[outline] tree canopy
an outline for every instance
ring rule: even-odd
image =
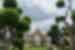
[[[64,7],[65,3],[64,0],[58,0],[56,4],[57,7],[60,8]]]

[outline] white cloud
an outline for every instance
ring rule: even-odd
[[[56,2],[57,0],[19,0],[19,3],[21,3],[21,5],[25,13],[24,13],[25,15],[30,15],[30,16],[33,16],[33,19],[35,17],[37,18],[37,15],[39,19],[43,16],[44,20],[39,21],[38,19],[37,19],[37,22],[33,21],[31,26],[32,26],[32,29],[34,29],[38,25],[38,27],[41,27],[41,28],[43,30],[43,29],[48,29],[50,24],[51,25],[54,22],[54,18],[52,18],[52,20],[47,18],[45,19],[44,16],[45,14],[42,14],[42,12],[46,13],[49,16],[51,17],[51,16],[56,16],[56,15],[65,15],[65,14],[67,7],[69,5],[68,0],[65,0],[66,6],[64,6],[65,7],[60,9],[56,7],[55,3],[56,4]],[[70,24],[71,22],[67,17],[67,20],[69,21]],[[39,10],[37,10],[37,7],[40,8]],[[75,6],[74,6],[75,4],[72,7],[75,8]],[[40,9],[42,11],[40,14]],[[73,0],[73,3],[72,4],[74,3],[74,0]],[[34,10],[35,7],[36,11]],[[62,24],[60,24],[61,26],[60,27],[62,26]],[[20,1],[22,1],[20,2]],[[31,9],[31,8],[33,8]],[[25,10],[25,9],[27,9]]]
[[[34,6],[38,6],[39,0],[32,0],[32,5]]]

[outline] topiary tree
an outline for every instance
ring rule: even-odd
[[[63,37],[63,34],[64,32],[61,32],[64,31],[63,29],[60,30],[59,28],[59,23],[64,22],[65,21],[65,16],[58,16],[55,18],[55,21],[56,23],[51,26],[51,28],[49,29],[49,31],[48,31],[48,36],[50,36],[52,38],[52,44],[57,45],[57,46],[60,46],[61,48],[63,48],[63,45],[62,44],[60,44],[60,38],[62,38]],[[61,31],[62,30],[62,31]]]
[[[0,15],[0,24],[2,27],[6,27],[4,29],[8,28],[11,33],[12,37],[11,35],[10,39],[7,40],[11,40],[14,46],[14,47],[18,47],[20,49],[18,50],[23,50],[23,41],[22,43],[23,39],[23,33],[29,30],[29,28],[31,21],[30,17],[26,16],[25,15],[23,19],[20,19],[20,14],[21,16],[22,10],[19,8],[17,8],[17,4],[16,0],[4,0],[3,6],[5,7],[1,10]],[[13,30],[14,30],[14,31],[13,32]],[[15,38],[14,39],[14,37],[15,37]]]
[[[60,8],[64,7],[65,3],[64,4],[64,0],[58,0],[56,4],[57,7]]]
[[[60,32],[58,25],[54,24],[54,26],[53,24],[51,28],[48,32],[48,36],[51,36],[52,40],[52,44],[58,44],[58,43]]]
[[[63,22],[65,21],[65,16],[59,16],[55,18],[56,23],[60,24],[58,23]]]
[[[69,4],[70,5],[66,8],[68,8],[66,12],[66,18],[68,15],[71,17],[72,21],[72,25],[70,25],[71,29],[70,27],[70,31],[71,35],[70,33],[71,39],[71,46],[72,50],[75,50],[75,39],[74,41],[75,35],[75,30],[74,32],[75,28],[75,10],[72,11],[72,0],[68,0]],[[72,14],[70,15],[68,14]]]
[[[23,49],[24,44],[23,33],[28,31],[30,27],[29,26],[30,22],[31,24],[31,19],[29,17],[25,17],[23,21],[18,23],[16,27],[16,32],[17,30],[16,35],[16,40],[14,44],[20,49],[18,50],[23,50]]]
[[[16,0],[4,0],[4,5],[3,3],[4,8],[13,8],[17,7],[17,6],[16,2],[17,4]]]

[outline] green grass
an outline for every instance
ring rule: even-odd
[[[24,48],[24,50],[49,50],[46,48]],[[11,48],[8,50],[13,50]],[[17,48],[16,50],[18,50]]]
[[[24,50],[47,50],[49,49],[47,48],[43,48],[39,47],[41,48],[24,48]],[[63,49],[57,49],[60,50],[72,50],[69,48],[65,48]],[[50,49],[48,50],[53,50],[54,49]],[[8,50],[13,50],[11,49],[10,49]],[[16,50],[17,50],[17,49],[16,48]]]
[[[47,48],[26,48],[23,50],[47,50]]]
[[[69,48],[64,48],[64,50],[72,50]]]

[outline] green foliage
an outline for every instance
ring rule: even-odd
[[[4,5],[3,3],[4,8],[16,8],[17,7],[16,0],[4,0]]]
[[[17,31],[23,32],[29,30],[29,24],[24,23],[20,22],[21,23],[18,23],[16,27]]]
[[[16,26],[16,31],[17,31],[16,35],[17,33],[16,38],[17,38],[16,45],[20,48],[18,49],[22,50],[23,42],[22,37],[23,39],[23,32],[24,32],[28,31],[30,27],[29,26],[30,22],[31,24],[31,19],[29,17],[24,17],[22,22],[21,20]]]
[[[48,35],[52,37],[52,43],[55,44],[58,42],[58,38],[60,34],[60,32],[58,26],[56,24],[51,27],[51,30],[48,31]]]
[[[75,21],[75,10],[73,10],[72,13],[72,20]]]
[[[64,50],[73,50],[70,48],[64,48]]]
[[[62,22],[65,21],[65,17],[63,16],[59,16],[61,17],[56,17],[56,22],[58,23],[62,21]]]
[[[17,8],[17,9],[20,15],[22,12],[21,8]]]
[[[31,18],[29,16],[25,16],[23,19],[23,22],[27,24],[30,24],[31,22]]]
[[[5,14],[0,14],[0,24],[4,24],[5,23],[4,20],[4,16],[3,15]]]
[[[0,24],[11,25],[16,25],[17,24],[19,20],[19,16],[18,12],[14,9],[5,9],[5,11],[1,14],[0,15]]]
[[[61,8],[65,5],[64,0],[58,0],[58,2],[56,4],[57,7],[60,8]]]
[[[22,12],[23,11],[19,8],[17,8],[17,4],[16,0],[4,0],[3,7],[4,5],[4,9],[2,11],[1,9],[0,16],[0,22],[1,26],[4,25],[2,26],[7,25],[8,27],[11,26],[16,28],[16,40],[13,40],[12,42],[14,46],[14,47],[18,47],[19,49],[20,50],[24,50],[22,49],[23,45],[23,39],[22,41],[23,37],[23,32],[25,32],[29,30],[29,28],[31,21],[30,17],[26,16],[21,20],[23,21],[20,21],[20,15]]]
[[[68,40],[64,39],[64,44],[65,46],[69,46],[69,44]]]
[[[29,29],[30,24],[31,22],[31,18],[27,16],[25,16],[22,21],[19,22],[16,27],[17,31],[24,32],[24,31],[28,31]]]
[[[60,31],[59,33],[59,29],[57,25],[54,25],[50,28],[52,29],[48,32],[49,34],[49,36],[55,37],[59,35]]]

